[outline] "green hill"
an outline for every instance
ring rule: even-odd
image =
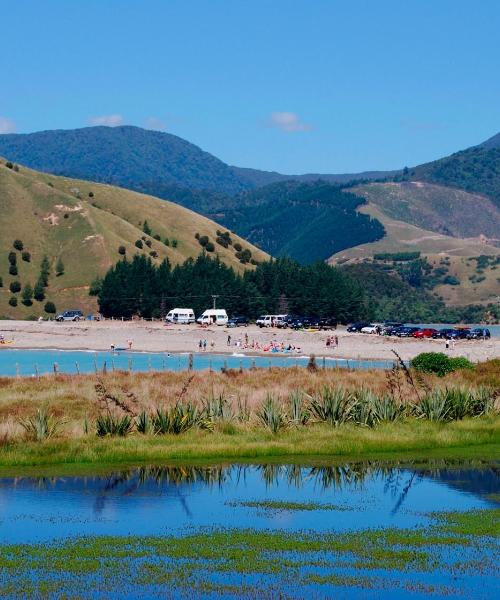
[[[326,259],[334,253],[350,247],[375,241],[385,235],[380,221],[358,211],[359,207],[366,202],[363,198],[352,193],[342,191],[340,187],[321,181],[310,183],[287,181],[269,185],[259,189],[239,195],[239,208],[222,209],[212,216],[224,224],[267,252],[276,256],[289,256],[303,263],[308,263]]]
[[[10,168],[0,160],[0,277],[3,281],[0,290],[0,315],[14,317],[42,314],[46,300],[54,302],[58,310],[72,307],[95,311],[96,303],[88,294],[91,281],[102,275],[124,255],[131,258],[136,252],[149,255],[156,264],[167,257],[173,265],[199,254],[202,249],[200,241],[214,247],[212,255],[217,254],[223,262],[241,271],[252,267],[249,263],[242,264],[236,255],[237,251],[234,245],[223,246],[216,243],[217,231],[222,228],[212,221],[173,203],[109,185],[93,183],[40,173],[21,166]],[[50,272],[44,300],[28,306],[22,305],[22,291],[14,294],[10,290],[11,284],[18,281],[23,289],[28,284],[34,287],[40,275],[42,259],[48,256]],[[251,259],[259,261],[267,259],[267,255],[233,234],[232,241],[251,251]],[[59,258],[63,263],[65,272],[57,277],[56,269]],[[22,251],[13,247],[14,240],[20,240],[23,246]],[[17,298],[17,307],[10,306],[9,299]]]
[[[500,209],[500,134],[480,145],[455,153],[450,156],[403,171],[401,178],[405,179],[425,181],[461,189],[486,195]]]

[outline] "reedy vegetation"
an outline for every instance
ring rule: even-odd
[[[142,374],[110,373],[97,377],[88,375],[45,377],[35,380],[0,379],[0,444],[5,445],[18,439],[23,432],[28,439],[67,438],[125,436],[131,433],[145,437],[184,433],[192,429],[223,433],[256,434],[260,431],[278,433],[285,429],[306,431],[316,429],[318,424],[338,428],[349,425],[370,429],[384,423],[417,419],[440,423],[489,413],[496,414],[495,404],[498,396],[498,361],[490,361],[470,372],[459,372],[441,379],[430,375],[421,375],[396,367],[389,372],[377,371],[363,372],[340,369],[318,369],[313,372],[298,368],[218,373],[158,373]],[[46,406],[41,414],[33,415],[31,406]],[[37,421],[41,433],[35,434]],[[43,428],[44,414],[48,425]]]

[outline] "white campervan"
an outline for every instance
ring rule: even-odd
[[[208,325],[212,324],[219,325],[226,325],[228,321],[228,317],[227,313],[225,309],[206,309],[203,313],[197,320],[198,323]]]
[[[174,308],[166,315],[165,320],[169,322],[181,324],[187,324],[195,322],[195,315],[193,310],[189,308]]]

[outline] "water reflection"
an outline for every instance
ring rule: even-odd
[[[267,489],[282,485],[291,488],[301,489],[306,483],[319,492],[330,490],[363,490],[366,480],[383,479],[383,492],[394,499],[394,513],[399,510],[410,491],[424,478],[433,479],[460,490],[487,497],[498,492],[500,484],[500,472],[499,463],[479,460],[460,461],[446,460],[432,460],[416,464],[408,463],[390,463],[383,461],[370,461],[323,465],[305,466],[298,464],[284,464],[272,463],[253,465],[230,464],[203,466],[176,465],[151,466],[123,469],[105,475],[78,477],[37,476],[0,479],[0,489],[16,487],[48,490],[63,486],[67,489],[78,487],[96,493],[96,512],[102,511],[108,497],[119,495],[124,497],[138,494],[143,490],[150,492],[155,489],[183,499],[183,490],[198,486],[223,488],[228,485],[235,486],[244,485],[250,472],[256,473]]]

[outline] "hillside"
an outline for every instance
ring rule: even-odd
[[[289,256],[303,263],[308,263],[326,259],[334,253],[354,245],[375,241],[385,234],[380,222],[358,211],[358,207],[366,202],[363,198],[352,193],[342,191],[340,187],[321,181],[310,183],[287,181],[269,185],[238,196],[239,206],[234,209],[223,209],[212,216],[267,252],[275,256]]]
[[[450,156],[428,163],[404,171],[401,177],[407,179],[425,181],[461,189],[486,195],[500,209],[500,135],[496,135],[480,145],[455,153]]]
[[[373,243],[363,244],[337,253],[328,261],[334,264],[348,264],[371,263],[376,254],[421,253],[433,268],[433,291],[442,297],[446,303],[454,306],[497,301],[500,275],[495,259],[500,256],[500,248],[490,245],[480,238],[459,238],[430,231],[390,217],[377,206],[371,202],[359,208],[359,211],[379,220],[383,225],[386,233],[385,237]],[[492,257],[486,266],[478,268],[478,259],[482,256]]]
[[[172,203],[117,187],[43,174],[20,166],[19,171],[7,167],[4,160],[0,160],[0,275],[3,285],[0,289],[0,316],[24,316],[42,314],[45,301],[54,301],[58,310],[73,307],[91,311],[96,309],[95,300],[88,296],[90,283],[124,255],[118,252],[120,246],[127,257],[132,257],[135,253],[154,254],[152,259],[156,264],[166,257],[174,265],[199,254],[202,248],[195,235],[207,236],[221,260],[241,271],[251,266],[240,262],[232,245],[226,248],[215,242],[220,226],[206,218]],[[10,286],[14,281],[34,286],[39,278],[43,256],[48,255],[50,272],[44,300],[27,307],[22,304],[22,293],[11,293]],[[250,250],[252,259],[263,261],[268,256],[233,234],[232,240]],[[57,259],[63,259],[64,274],[56,276]],[[12,242],[17,239],[23,243],[23,251],[14,249]],[[18,307],[9,306],[9,298],[17,297]],[[17,275],[8,274],[11,266],[17,268]],[[9,266],[9,252],[15,264]]]
[[[500,244],[500,209],[487,197],[457,189],[419,181],[371,183],[354,186],[351,190],[375,205],[389,217],[431,231],[458,238],[483,237],[493,244]]]

